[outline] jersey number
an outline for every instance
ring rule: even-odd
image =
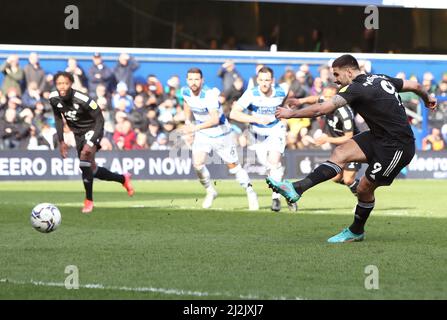
[[[85,139],[88,141],[90,141],[94,134],[94,132],[95,131],[91,130],[86,133],[85,134]]]
[[[374,163],[373,167],[374,169],[370,172],[374,174],[375,174],[381,170],[382,169],[382,165],[380,163],[376,162],[377,163]]]
[[[398,93],[395,91],[395,87],[388,81],[384,80],[381,81],[381,86],[384,90],[386,92],[395,96],[399,104],[400,105],[401,105],[401,101],[400,101]]]

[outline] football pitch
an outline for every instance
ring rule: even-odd
[[[329,245],[325,240],[351,224],[356,200],[347,188],[331,182],[326,182],[307,192],[299,203],[299,212],[289,213],[284,201],[281,213],[270,212],[270,191],[262,180],[253,182],[260,201],[261,211],[248,212],[245,193],[235,181],[216,181],[219,194],[211,211],[200,208],[204,193],[198,181],[134,181],[136,195],[130,199],[119,184],[95,181],[95,211],[89,215],[79,213],[84,195],[81,181],[59,182],[0,182],[0,299],[447,299],[447,217],[445,196],[447,181],[423,180],[398,180],[390,187],[379,189],[376,194],[376,207],[367,224],[365,242]],[[31,209],[39,202],[53,202],[62,212],[62,225],[55,231],[46,235],[33,230],[29,221]],[[79,280],[79,289],[66,289],[65,284],[74,284],[76,274]]]

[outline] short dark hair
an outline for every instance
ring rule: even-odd
[[[333,69],[334,68],[338,68],[349,67],[359,70],[360,70],[360,68],[357,60],[353,56],[349,54],[346,54],[336,58],[332,64]]]
[[[195,73],[200,74],[201,79],[203,76],[201,69],[200,69],[196,67],[192,67],[194,68],[190,68],[187,72],[187,74],[191,73]]]
[[[264,66],[260,69],[259,70],[257,75],[259,75],[261,73],[270,73],[272,77],[274,77],[274,73],[272,69],[270,67]]]
[[[69,78],[68,79],[72,82],[70,83],[74,83],[74,78],[72,74],[68,72],[64,71],[59,71],[55,74],[54,78],[54,82],[56,82],[58,78],[62,76],[63,77]]]

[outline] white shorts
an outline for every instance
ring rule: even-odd
[[[203,133],[197,132],[195,135],[193,144],[192,145],[192,152],[204,152],[208,154],[213,150],[226,164],[234,163],[238,163],[238,154],[236,146],[233,139],[233,133],[231,132],[228,134],[219,137],[213,138],[209,137]]]
[[[254,142],[251,149],[259,150],[265,152],[275,151],[283,154],[285,149],[286,143],[286,130],[285,126],[277,126],[274,128],[270,129],[267,135],[262,135],[253,131]]]

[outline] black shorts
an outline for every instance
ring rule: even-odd
[[[367,179],[379,185],[391,185],[395,177],[399,174],[401,170],[409,164],[413,158],[415,153],[415,146],[414,142],[403,144],[397,144],[385,143],[382,141],[375,138],[368,130],[353,137],[354,140],[359,146],[366,156],[369,165],[365,173]]]
[[[93,131],[93,130],[85,132],[74,133],[76,143],[76,147],[78,155],[79,156],[84,146],[87,142],[88,138],[92,135]],[[100,142],[102,139],[103,135],[103,131],[102,130],[97,140],[91,142],[97,147],[97,151],[101,149]]]

